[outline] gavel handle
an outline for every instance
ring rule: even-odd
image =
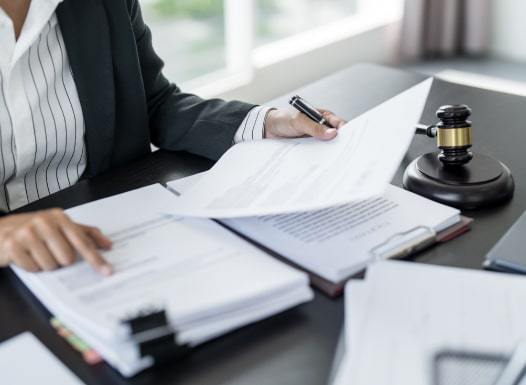
[[[415,133],[418,134],[422,134],[432,138],[437,136],[437,128],[435,125],[431,125],[417,124]]]

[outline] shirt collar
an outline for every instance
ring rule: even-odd
[[[3,33],[0,37],[0,42],[12,53],[6,52],[2,52],[11,58],[11,62],[18,60],[22,55],[35,41],[44,29],[48,22],[55,23],[54,13],[57,7],[63,0],[31,0],[30,7],[20,35],[18,41],[14,42],[14,35],[12,21],[1,9],[0,18],[0,23],[5,27],[11,30],[11,34]]]

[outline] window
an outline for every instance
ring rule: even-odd
[[[363,31],[400,18],[404,0],[141,0],[145,20],[152,30],[155,49],[165,62],[165,75],[191,92],[215,81],[222,84],[213,91],[204,92],[204,96],[214,96],[222,93],[218,89],[223,90],[251,82],[259,68],[282,61],[306,51]],[[381,50],[382,45],[371,43],[371,49]],[[322,55],[315,64],[321,65],[324,60]],[[340,58],[331,56],[332,61],[342,59],[344,55]],[[335,69],[333,64],[327,71]]]
[[[184,82],[224,68],[226,67],[225,37],[223,2],[218,0],[140,0],[144,19],[152,31],[154,48],[165,62],[165,75],[178,82]]]
[[[261,46],[267,43],[291,36],[301,32],[327,24],[346,17],[355,13],[357,9],[356,0],[288,0],[284,1],[272,0],[256,0],[255,47]]]

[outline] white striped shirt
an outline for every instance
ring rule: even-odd
[[[257,106],[250,110],[238,129],[235,135],[233,140],[233,144],[235,144],[247,140],[254,140],[263,138],[264,128],[264,124],[266,116],[268,112],[271,108],[264,106]]]
[[[0,7],[0,187],[0,209],[7,212],[67,187],[77,182],[84,171],[87,163],[84,136],[84,120],[80,103],[62,36],[54,11],[62,0],[32,0],[28,14],[18,40],[16,40],[11,20]],[[234,137],[233,143],[262,138],[267,107],[254,107],[244,119]]]
[[[13,24],[4,12],[0,10],[0,180],[2,187],[0,193],[0,208],[7,211],[21,206],[69,186],[78,181],[86,166],[86,154],[84,142],[84,121],[80,104],[59,27],[54,12],[60,0],[32,0],[26,20],[18,40],[15,40]]]

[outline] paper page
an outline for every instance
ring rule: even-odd
[[[79,379],[55,356],[30,332],[25,332],[0,343],[0,384],[20,385],[39,384],[43,383],[57,385],[80,385],[84,383]]]
[[[195,185],[200,179],[206,175],[207,171],[204,171],[177,179],[166,183],[167,189],[176,195],[179,196],[187,191]]]
[[[290,139],[269,139],[240,143],[230,148],[214,166],[174,207],[174,214],[215,218],[264,215],[314,210],[381,194],[392,178],[409,146],[422,112],[432,82],[430,78],[359,116],[342,127],[334,140],[324,142],[312,138]]]
[[[333,282],[338,282],[359,271],[374,257],[373,252],[386,241],[399,237],[392,246],[402,247],[410,241],[411,232],[420,228],[427,232],[431,231],[438,232],[460,220],[460,211],[433,201],[392,185],[388,185],[387,189],[382,196],[355,202],[350,204],[309,212],[254,217],[224,218],[221,222],[301,266]],[[205,177],[206,172],[169,182],[167,186],[183,196],[201,179]]]
[[[349,204],[310,212],[241,218],[226,218],[221,220],[226,225],[273,250],[284,257],[333,282],[338,282],[363,269],[370,260],[375,257],[374,251],[385,242],[395,239],[395,244],[387,246],[386,253],[392,247],[399,249],[411,242],[412,232],[421,229],[425,232],[438,231],[459,221],[459,210],[442,205],[389,184],[387,189],[382,196],[366,199]]]
[[[345,308],[344,323],[345,349],[337,370],[331,385],[346,385],[350,384],[349,379],[353,372],[351,357],[353,353],[353,346],[357,345],[360,337],[361,332],[365,326],[364,322],[369,292],[363,280],[353,280],[347,282],[345,286],[344,293]]]
[[[358,332],[361,336],[358,345],[353,346],[350,365],[353,369],[349,384],[387,384],[397,385],[418,384],[432,384],[432,368],[434,355],[443,349],[507,355],[511,353],[517,343],[526,337],[526,309],[524,305],[526,294],[526,280],[518,276],[456,268],[452,268],[397,261],[378,261],[368,268],[366,284],[370,293],[364,322]]]
[[[138,363],[137,352],[122,344],[122,352],[111,348],[128,337],[128,328],[120,324],[122,320],[136,315],[144,309],[166,309],[171,323],[178,332],[178,342],[195,344],[252,321],[261,319],[312,298],[306,275],[275,260],[214,222],[209,220],[178,217],[166,214],[177,197],[160,185],[154,185],[67,210],[73,221],[97,226],[114,241],[113,249],[101,252],[114,267],[115,274],[105,278],[84,261],[55,271],[32,274],[13,267],[25,283],[44,303],[52,312],[114,365],[121,365],[121,371],[132,373],[135,365],[144,366],[146,362]]]
[[[363,279],[351,279],[346,283],[344,291],[344,297],[345,307],[344,311],[345,321],[344,320],[346,352],[353,353],[353,346],[357,346],[360,341],[361,332],[366,325],[365,322],[365,315],[367,311],[370,292]]]

